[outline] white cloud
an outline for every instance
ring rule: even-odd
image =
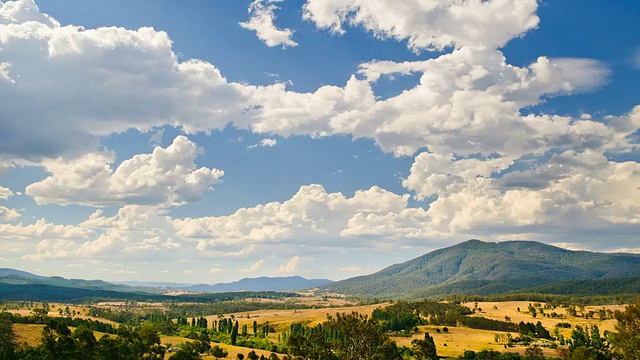
[[[420,197],[436,196],[427,213],[433,228],[444,233],[497,233],[504,232],[513,234],[534,232],[540,234],[552,229],[597,229],[608,228],[615,224],[640,224],[640,189],[637,185],[640,181],[640,164],[636,162],[616,162],[609,160],[600,152],[588,149],[580,152],[568,150],[551,157],[548,163],[538,164],[529,170],[510,172],[500,178],[490,178],[486,161],[464,160],[449,162],[450,170],[438,169],[439,164],[432,154],[422,154],[418,156],[405,186],[415,190]],[[467,165],[473,165],[472,172],[468,172]]]
[[[175,256],[176,251],[182,248],[183,244],[180,238],[176,236],[170,217],[163,216],[161,211],[152,207],[131,205],[120,208],[115,216],[105,217],[102,210],[98,210],[85,221],[76,227],[63,227],[59,225],[49,224],[42,220],[39,228],[49,228],[52,234],[29,232],[33,240],[43,239],[37,246],[34,253],[27,257],[34,259],[56,258],[97,259],[107,258],[116,259],[152,259],[156,261],[165,261]],[[7,231],[0,224],[0,233]],[[83,236],[70,236],[79,233]],[[27,229],[23,229],[22,233],[27,233]]]
[[[415,236],[428,233],[428,225],[424,223],[424,210],[406,207],[409,195],[397,195],[377,187],[357,192],[350,199],[339,193],[327,193],[321,185],[302,186],[296,195],[287,201],[269,203],[251,208],[243,208],[228,216],[179,219],[175,220],[177,234],[182,237],[199,241],[199,250],[217,250],[226,253],[231,251],[229,246],[242,247],[283,243],[297,243],[315,246],[357,247],[375,246],[377,239],[387,237],[398,240],[405,236]],[[354,238],[350,241],[338,240],[343,237]],[[368,239],[357,239],[364,235],[372,237]],[[365,226],[362,222],[372,222]]]
[[[225,270],[224,270],[218,266],[220,265],[216,265],[210,269],[209,273],[214,274],[226,273],[225,272]]]
[[[266,139],[262,139],[259,143],[249,146],[248,149],[252,149],[258,147],[272,147],[276,145],[277,144],[277,140],[276,139],[264,138]]]
[[[144,28],[135,31],[119,28],[84,29],[70,26],[61,26],[38,13],[34,3],[23,0],[42,21],[24,23],[25,14],[15,9],[2,13],[11,25],[0,25],[0,45],[15,85],[0,81],[4,100],[0,105],[5,120],[19,117],[25,121],[2,124],[12,133],[21,135],[0,143],[0,155],[37,159],[95,147],[99,136],[134,128],[146,131],[162,125],[182,126],[188,133],[222,128],[230,123],[259,133],[321,136],[350,134],[357,138],[372,138],[385,150],[401,155],[412,154],[418,149],[426,147],[440,153],[524,152],[535,146],[530,137],[530,125],[521,121],[520,109],[540,103],[540,97],[569,94],[595,88],[605,81],[608,73],[601,63],[583,59],[549,59],[541,57],[527,68],[508,65],[503,55],[495,46],[537,25],[536,0],[515,1],[511,0],[454,2],[450,1],[433,1],[400,6],[395,2],[350,0],[343,2],[307,1],[304,15],[328,27],[347,21],[375,31],[380,35],[408,39],[414,47],[444,46],[452,41],[460,46],[473,41],[475,46],[466,46],[434,59],[412,63],[375,62],[362,64],[359,71],[368,78],[360,81],[354,75],[342,86],[327,85],[309,93],[287,92],[285,84],[258,86],[229,83],[212,64],[200,61],[179,62],[166,33]],[[422,73],[420,84],[390,99],[377,99],[371,86],[382,74]],[[255,6],[274,7],[272,3],[254,2]]]
[[[52,176],[26,187],[26,194],[32,196],[38,204],[49,204],[54,203],[64,205],[73,203],[94,206],[135,204],[173,206],[201,200],[204,193],[214,184],[218,183],[225,172],[219,170],[202,167],[196,169],[195,159],[199,152],[196,145],[183,136],[177,136],[168,148],[156,147],[151,154],[141,154],[124,161],[114,170],[110,166],[115,160],[115,154],[108,152],[87,154],[79,159],[68,161],[61,159],[43,161],[45,168]]]
[[[15,225],[9,224],[0,224],[0,238],[9,239],[25,240],[40,239],[86,239],[95,234],[92,230],[84,228],[80,226],[66,225],[60,225],[49,223],[44,219],[40,219],[33,224],[24,225],[21,223]]]
[[[338,269],[338,271],[343,272],[359,272],[363,270],[360,266],[350,266],[346,267],[343,267]]]
[[[537,0],[495,0],[491,1],[473,0],[465,1],[443,0],[380,0],[376,1],[364,0],[342,0],[338,1],[306,0],[303,17],[313,22],[318,28],[330,30],[334,33],[341,34],[345,32],[344,27],[348,24],[354,27],[361,27],[382,39],[391,38],[399,40],[407,40],[409,47],[417,51],[422,49],[439,50],[451,46],[459,48],[465,46],[485,46],[498,48],[513,38],[519,36],[536,27],[539,21],[535,13],[537,9]]]
[[[254,272],[258,270],[262,267],[264,263],[264,259],[260,259],[249,268],[250,273],[251,272]]]
[[[3,206],[0,206],[0,221],[12,221],[17,219],[21,216],[20,213],[13,209],[8,208]]]
[[[0,186],[0,199],[5,199],[5,200],[14,195],[14,194],[10,189]]]
[[[250,15],[249,21],[240,23],[243,28],[250,30],[255,31],[258,38],[264,42],[269,47],[281,46],[284,48],[288,46],[293,47],[299,45],[292,40],[293,32],[290,28],[279,29],[274,25],[275,15],[274,11],[280,8],[274,4],[284,0],[254,0],[250,5],[248,11]]]
[[[545,147],[545,136],[563,135],[545,132],[567,131],[567,128],[546,127],[535,117],[528,119],[520,114],[520,110],[538,104],[544,96],[564,95],[594,89],[605,82],[609,72],[600,62],[582,59],[550,59],[542,57],[525,68],[507,64],[504,55],[498,50],[463,48],[437,58],[414,64],[405,63],[377,62],[361,65],[360,72],[368,76],[364,81],[353,77],[343,87],[325,86],[312,93],[296,93],[288,91],[280,84],[255,89],[253,98],[260,106],[251,110],[252,123],[246,125],[258,132],[285,135],[301,134],[324,136],[338,134],[350,134],[357,138],[373,138],[383,150],[409,156],[424,146],[439,153],[473,154],[510,153],[518,156]],[[422,72],[420,84],[386,100],[377,100],[369,83],[382,76],[400,72]],[[541,139],[533,138],[539,131]]]
[[[104,217],[101,210],[96,211],[88,220],[80,224],[81,227],[101,230],[101,234],[93,240],[83,243],[75,252],[77,256],[89,258],[114,257],[158,256],[161,254],[166,257],[171,257],[171,253],[183,246],[180,238],[176,236],[170,218],[163,216],[161,211],[153,207],[131,205],[120,208],[114,217]]]
[[[3,55],[0,88],[4,100],[0,103],[0,127],[14,136],[0,141],[0,154],[15,158],[39,160],[43,157],[77,154],[97,147],[99,136],[134,128],[144,131],[166,124],[183,127],[188,132],[221,128],[240,115],[248,103],[242,85],[228,83],[215,66],[202,61],[192,60],[181,62],[171,48],[171,41],[166,33],[149,28],[135,30],[113,27],[90,29],[73,26],[64,26],[40,12],[32,0],[8,1],[0,9],[0,47]],[[16,82],[3,81],[8,76]]]
[[[286,264],[284,264],[279,267],[278,272],[285,273],[293,273],[297,270],[300,263],[306,261],[310,260],[309,258],[297,256],[295,256],[288,260]]]

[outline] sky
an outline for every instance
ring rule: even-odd
[[[0,2],[0,266],[47,275],[114,281],[154,281],[210,284],[260,276],[297,276],[337,280],[369,273],[472,238],[485,241],[534,240],[574,250],[640,253],[640,3],[635,0],[339,0],[139,0],[19,0]]]

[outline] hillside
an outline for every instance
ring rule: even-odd
[[[298,276],[293,276],[289,277],[272,277],[244,278],[236,282],[224,283],[220,283],[212,285],[203,284],[181,287],[180,288],[187,291],[208,292],[222,292],[245,291],[282,291],[308,289],[317,287],[331,282],[331,280],[323,279],[308,279]]]
[[[497,243],[484,242],[477,240],[470,240],[451,247],[440,249],[406,262],[393,265],[373,274],[344,280],[323,286],[322,290],[353,295],[362,295],[386,298],[417,298],[454,293],[486,295],[504,293],[516,290],[523,290],[563,281],[588,280],[615,278],[640,277],[640,255],[632,254],[613,254],[582,251],[572,251],[536,242],[526,241],[512,241]]]
[[[49,277],[36,275],[23,271],[12,269],[5,269],[0,269],[0,284],[15,285],[44,285],[65,288],[83,289],[105,291],[128,292],[137,292],[158,294],[163,293],[163,290],[157,288],[137,286],[131,286],[115,284],[100,280],[67,279],[59,276],[53,276]]]

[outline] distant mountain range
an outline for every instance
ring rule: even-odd
[[[81,289],[138,293],[145,293],[158,294],[165,293],[170,290],[181,290],[191,292],[214,293],[248,291],[283,291],[311,289],[331,282],[331,280],[323,279],[306,279],[300,276],[247,278],[234,282],[209,285],[205,284],[189,284],[161,282],[139,282],[111,283],[99,280],[66,279],[58,276],[48,277],[36,275],[23,271],[5,268],[0,270],[0,283],[10,285],[47,285],[59,287],[67,287]]]
[[[212,285],[198,284],[135,282],[124,284],[114,284],[99,280],[66,279],[61,277],[46,277],[12,269],[0,269],[0,299],[11,293],[11,299],[20,298],[21,295],[45,299],[47,290],[59,298],[65,298],[64,289],[74,288],[75,299],[88,297],[101,298],[161,298],[170,290],[182,290],[187,292],[214,293],[285,291],[319,288],[320,292],[326,292],[394,299],[416,299],[428,297],[440,297],[452,294],[469,295],[491,295],[522,292],[583,296],[633,294],[640,294],[640,254],[615,254],[568,250],[532,241],[512,241],[495,243],[470,240],[447,248],[440,249],[406,262],[390,266],[376,273],[335,282],[324,279],[306,279],[298,276],[247,278],[231,283],[221,283]]]
[[[562,291],[561,281],[569,288],[579,291],[576,281],[583,281],[583,286],[589,287],[601,279],[616,279],[617,284],[632,284],[624,289],[631,292],[640,292],[640,254],[614,254],[583,251],[572,251],[532,241],[511,241],[495,243],[470,240],[451,247],[440,249],[406,262],[393,265],[373,274],[339,281],[322,286],[321,290],[351,295],[363,295],[384,298],[398,298],[413,299],[451,294],[490,295],[519,291],[543,292],[544,289],[553,290],[557,293]],[[601,287],[608,282],[601,280]]]
[[[325,279],[308,279],[298,276],[293,276],[289,277],[270,277],[248,278],[244,278],[238,281],[229,283],[220,283],[212,285],[200,284],[179,288],[186,291],[207,292],[224,292],[247,291],[278,291],[299,290],[312,289],[331,282],[331,280]]]
[[[2,268],[0,271],[0,283],[11,285],[43,285],[81,289],[106,291],[127,292],[138,292],[156,294],[164,293],[162,289],[151,287],[121,285],[99,280],[68,279],[57,276],[53,276],[49,277],[36,275],[23,271],[12,269]]]

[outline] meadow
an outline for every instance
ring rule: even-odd
[[[533,302],[523,301],[509,301],[507,302],[482,302],[461,304],[475,310],[470,316],[479,316],[489,319],[514,322],[539,322],[552,333],[569,338],[575,326],[597,325],[601,331],[615,331],[616,320],[606,316],[617,310],[624,310],[624,305],[616,305],[575,307],[575,314],[569,307],[559,307],[553,308],[543,303],[533,303],[537,309],[535,318],[529,309]],[[337,313],[347,313],[356,312],[370,316],[375,309],[388,306],[393,303],[383,303],[368,305],[346,306],[348,303],[342,300],[331,303],[325,298],[311,297],[304,300],[309,304],[316,304],[315,308],[297,309],[260,310],[220,314],[211,314],[204,317],[210,323],[223,318],[233,318],[241,327],[246,324],[250,329],[254,321],[260,324],[267,324],[273,329],[267,336],[273,343],[278,343],[281,334],[289,329],[291,324],[298,323],[310,327],[325,322],[328,316],[333,316]],[[400,346],[411,347],[412,340],[424,338],[424,333],[428,333],[433,337],[439,357],[456,357],[463,354],[466,349],[478,352],[483,349],[524,353],[526,346],[518,345],[507,347],[502,343],[496,342],[496,334],[506,334],[506,332],[476,329],[463,326],[448,326],[446,332],[443,326],[419,325],[416,332],[406,333],[390,333],[391,338]],[[14,324],[18,344],[37,345],[44,325],[29,324]],[[110,320],[89,316],[89,307],[76,305],[56,303],[50,305],[49,317],[62,316],[59,309],[69,309],[75,316],[115,324]],[[155,303],[103,303],[98,305],[107,308],[124,308],[143,311],[153,310],[163,310],[163,305]],[[229,352],[228,359],[235,359],[238,353],[246,354],[252,349],[224,344],[215,344]],[[187,337],[162,335],[161,344],[174,346],[190,341]],[[25,307],[14,308],[6,310],[26,316],[32,311]],[[557,350],[549,348],[542,349],[546,356],[558,356]],[[270,351],[255,349],[256,354],[268,357]],[[570,327],[556,328],[557,323],[569,323]],[[95,336],[98,340],[104,333],[95,332]],[[598,317],[602,313],[606,315],[604,319]],[[204,359],[214,359],[210,356],[203,356]],[[320,303],[331,307],[319,307]],[[540,345],[550,342],[544,339]],[[166,359],[172,354],[167,353]]]

